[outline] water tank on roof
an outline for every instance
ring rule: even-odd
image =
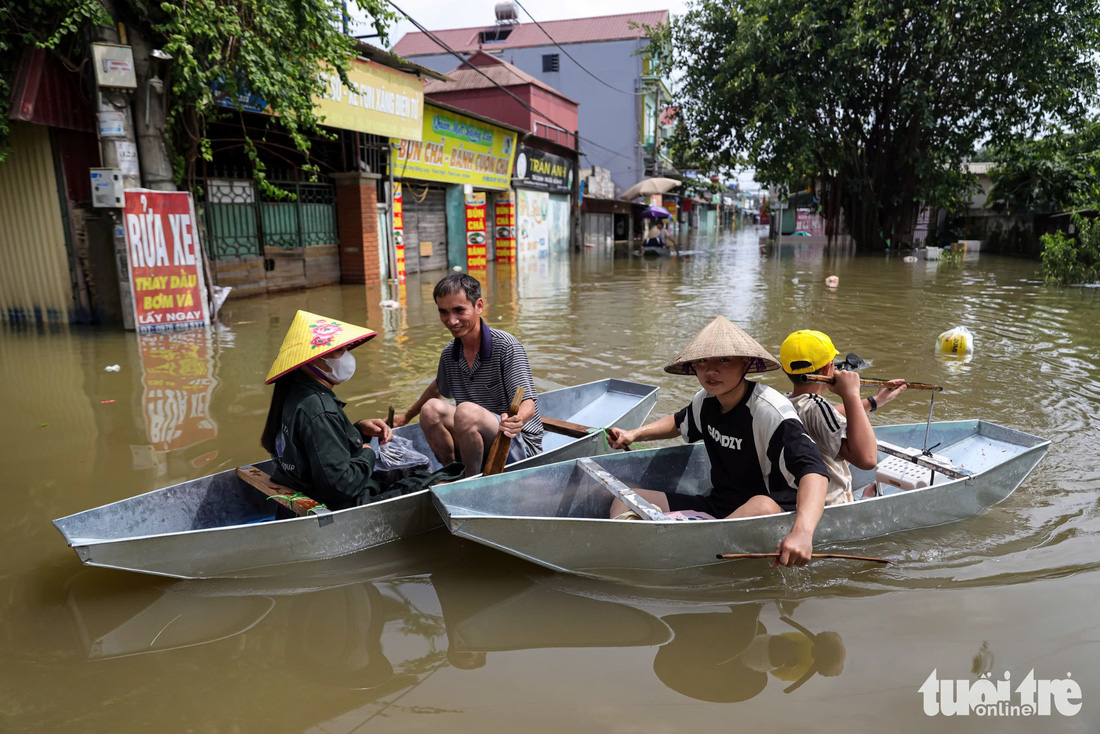
[[[518,17],[515,4],[511,2],[502,2],[495,5],[495,14],[497,23],[518,23]]]

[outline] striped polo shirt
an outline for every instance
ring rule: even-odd
[[[524,349],[515,337],[506,332],[489,328],[482,318],[480,325],[481,343],[471,370],[464,356],[460,339],[453,339],[441,353],[436,380],[438,389],[444,397],[454,399],[456,404],[471,401],[497,415],[507,412],[518,386],[524,386],[523,400],[535,399],[535,413],[523,427],[521,435],[528,456],[542,452],[543,427],[538,407],[537,393],[527,355]]]

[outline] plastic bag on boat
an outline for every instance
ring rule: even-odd
[[[416,450],[413,442],[408,439],[394,435],[389,443],[379,445],[378,438],[372,438],[370,444],[377,457],[374,472],[384,485],[389,485],[413,472],[429,470],[431,462],[429,457]]]
[[[940,354],[950,356],[963,356],[972,354],[974,345],[974,339],[972,334],[966,326],[957,326],[940,334],[937,340],[936,351]]]

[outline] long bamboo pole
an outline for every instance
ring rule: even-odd
[[[813,553],[810,558],[855,560],[885,564],[889,564],[893,562],[888,559],[841,554],[821,553]],[[776,552],[768,553],[738,553],[718,554],[717,559],[741,559],[764,558],[777,558],[780,554]]]
[[[829,377],[821,375],[810,374],[798,375],[801,382],[818,382],[831,384],[835,384],[835,377]],[[944,387],[923,383],[905,381],[904,385],[908,388],[912,389],[931,390],[938,392],[943,391]],[[893,386],[893,381],[873,378],[868,378],[860,377],[861,385],[881,386],[888,387]]]

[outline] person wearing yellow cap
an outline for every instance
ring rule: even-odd
[[[614,448],[625,448],[635,441],[681,437],[690,442],[703,441],[710,461],[712,489],[706,496],[640,489],[636,491],[665,511],[701,511],[715,518],[737,518],[796,511],[791,532],[777,545],[780,565],[805,565],[811,558],[813,533],[822,514],[828,476],[818,448],[808,436],[790,402],[778,391],[745,378],[748,373],[780,369],[779,362],[741,329],[720,315],[699,333],[664,370],[671,374],[696,375],[702,388],[688,407],[635,430],[610,429]],[[628,509],[618,498],[612,504],[611,517],[616,517]]]
[[[272,480],[305,494],[333,511],[366,503],[370,499],[369,482],[376,458],[373,451],[364,445],[364,440],[376,437],[383,443],[390,441],[393,432],[382,419],[366,419],[353,424],[344,413],[345,404],[336,397],[333,387],[350,379],[355,371],[355,358],[350,351],[377,335],[375,331],[298,310],[264,384],[274,383],[274,392],[260,443],[276,460]]]
[[[800,330],[789,335],[780,346],[780,361],[784,371],[795,385],[789,397],[808,433],[819,447],[829,473],[829,487],[826,497],[826,506],[854,501],[850,464],[868,470],[876,467],[878,452],[876,438],[867,413],[892,400],[906,388],[903,380],[894,380],[894,386],[881,388],[875,396],[864,399],[860,398],[860,378],[856,372],[836,369],[833,362],[838,353],[829,337],[823,333],[811,330]],[[834,383],[804,382],[800,376],[814,374],[834,378]],[[821,396],[826,388],[841,399],[842,405],[834,406]]]

